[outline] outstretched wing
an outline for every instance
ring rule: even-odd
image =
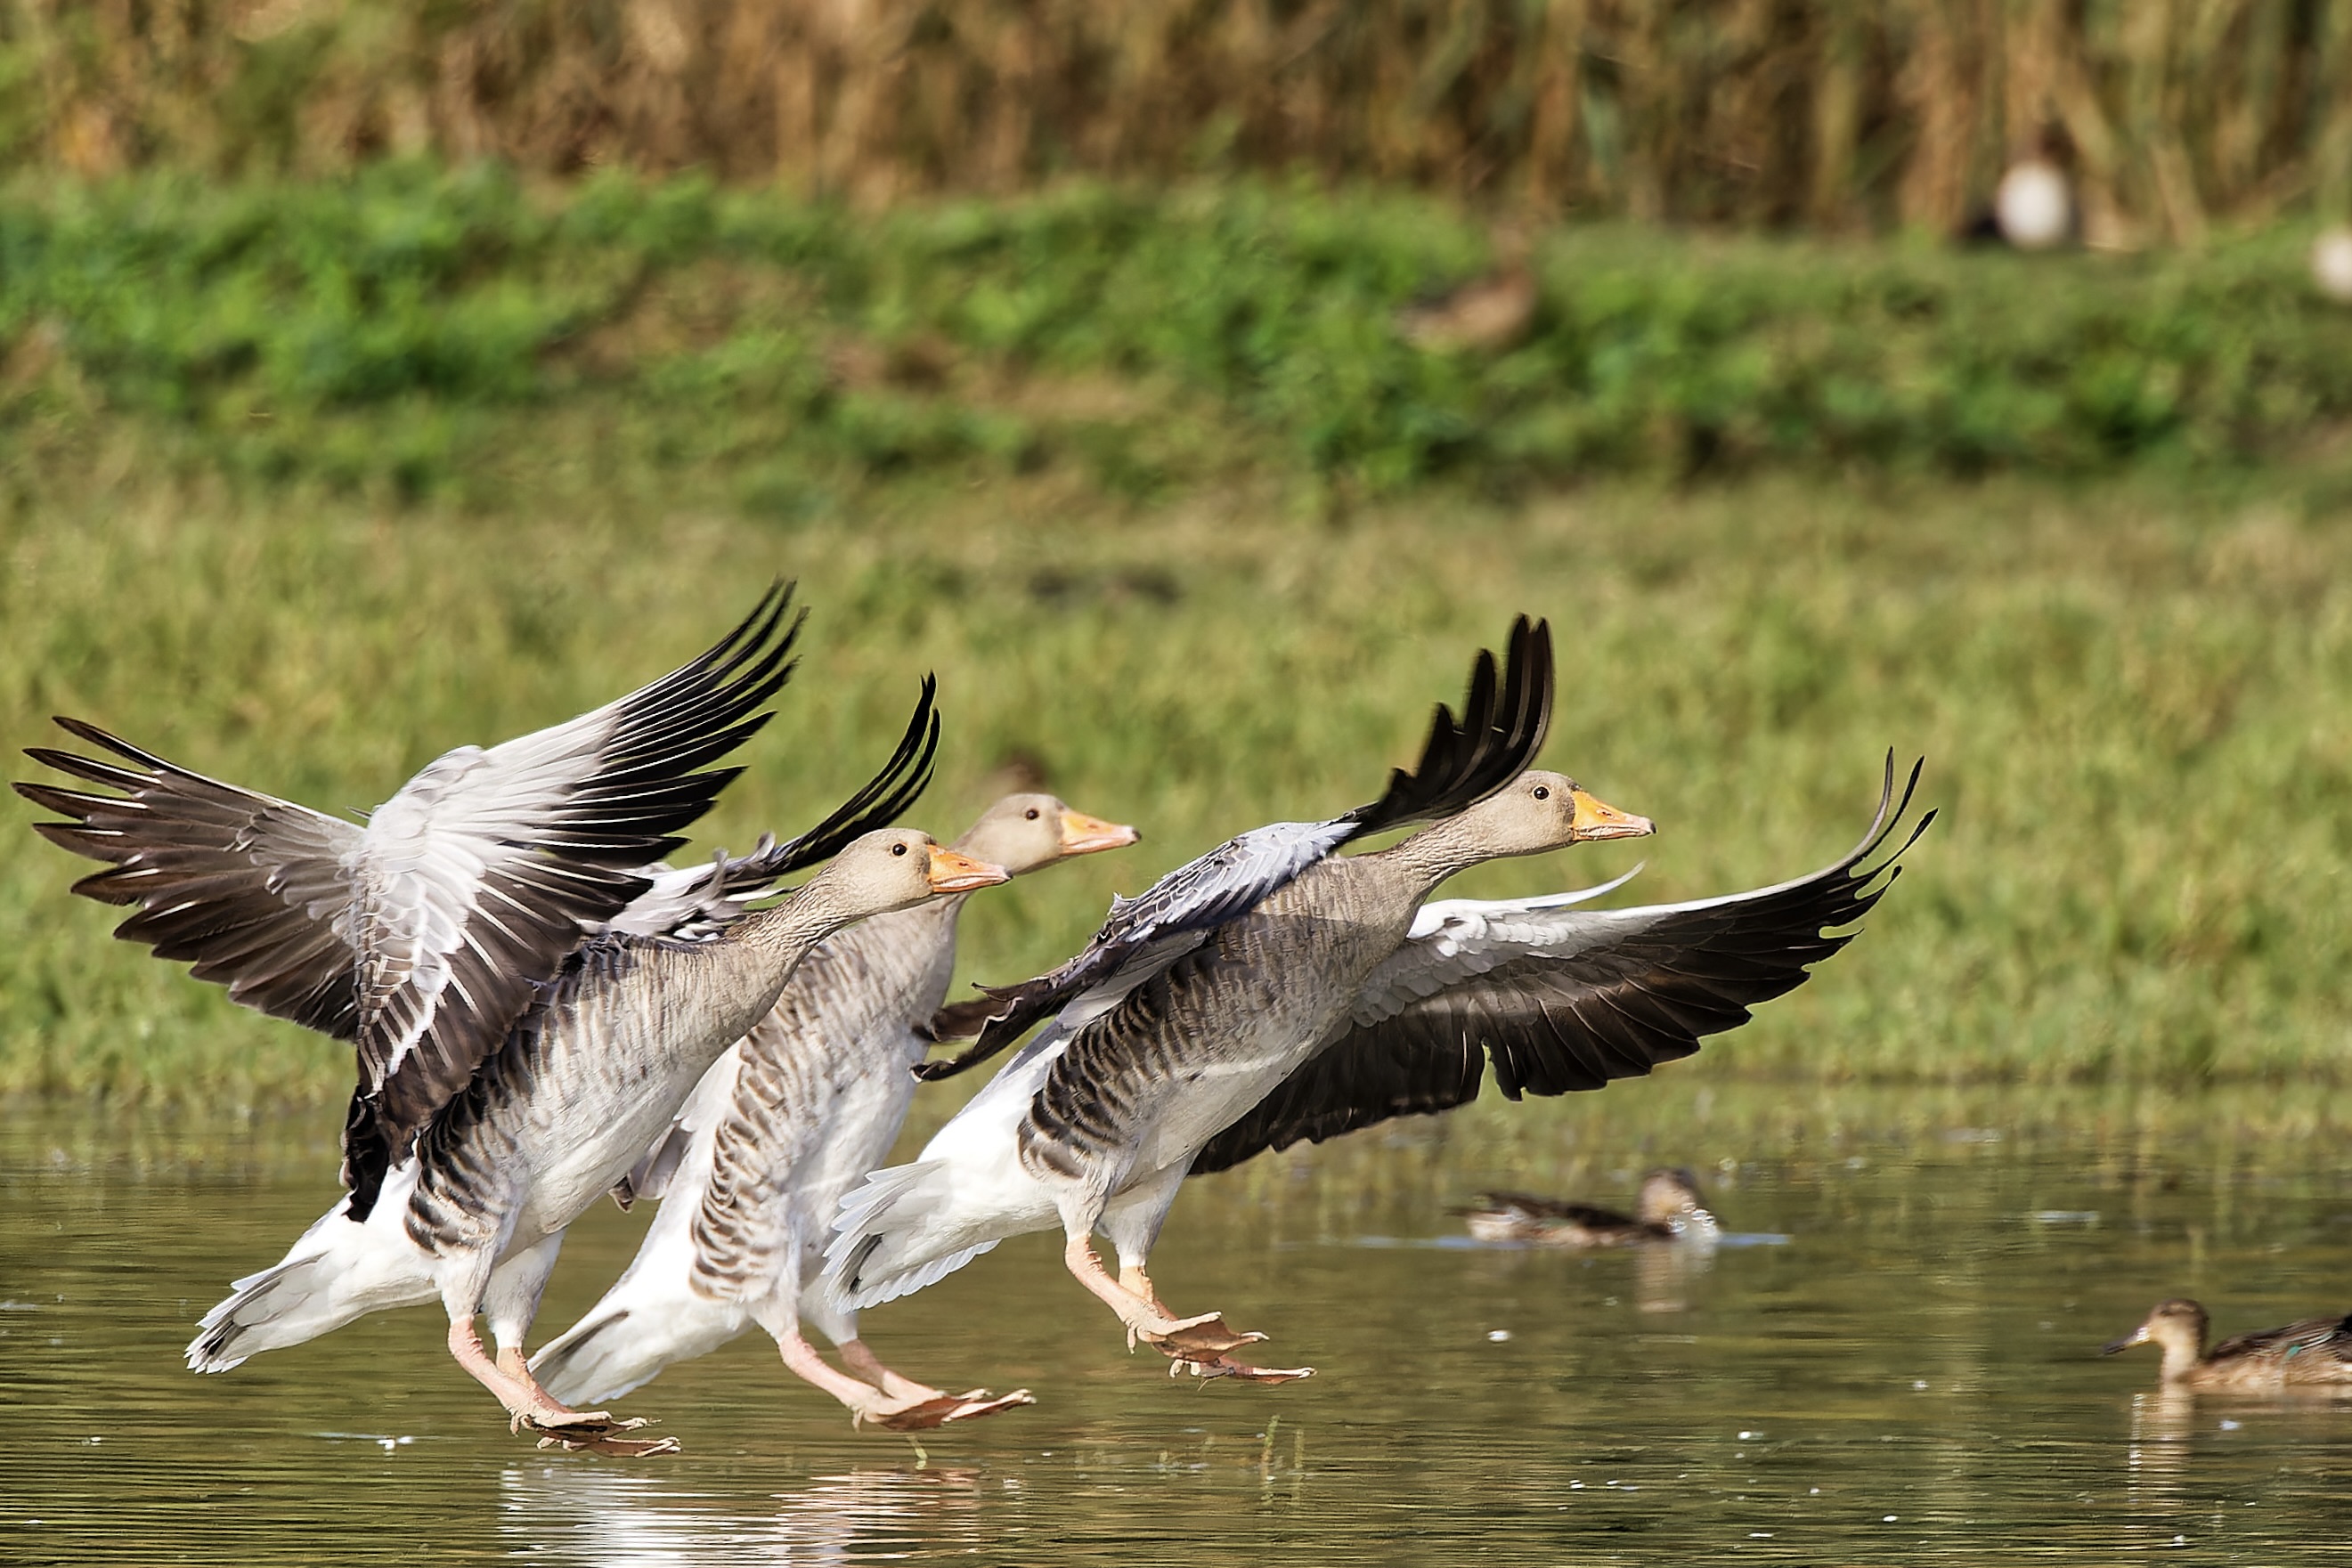
[[[73,736],[123,760],[117,762],[46,747],[28,747],[26,755],[44,766],[121,793],[100,794],[19,781],[17,793],[68,821],[36,822],[36,831],[66,850],[110,865],[74,883],[73,892],[100,902],[138,908],[114,929],[118,938],[149,944],[158,958],[193,963],[196,978],[225,984],[235,1001],[344,1040],[356,1037],[358,1023],[356,956],[346,933],[352,891],[344,865],[362,837],[355,824],[189,771],[81,720],[59,716],[57,723]]]
[[[1511,782],[1538,752],[1548,728],[1555,683],[1549,622],[1514,622],[1504,675],[1498,683],[1494,654],[1483,649],[1475,659],[1461,721],[1442,703],[1413,771],[1395,769],[1381,799],[1328,821],[1279,823],[1245,832],[1172,872],[1137,899],[1115,901],[1110,915],[1084,951],[1048,975],[989,992],[995,1007],[984,1016],[966,1003],[942,1010],[933,1029],[943,1039],[980,1024],[974,1047],[951,1060],[917,1069],[926,1080],[953,1075],[994,1055],[1040,1019],[1081,998],[1099,1014],[1133,987],[1200,945],[1213,929],[1246,913],[1312,865],[1357,837],[1463,810]]]
[[[1444,1111],[1477,1096],[1488,1057],[1507,1098],[1593,1089],[1696,1051],[1701,1038],[1745,1023],[1751,1007],[1801,985],[1811,966],[1841,949],[1855,933],[1828,934],[1865,915],[1899,874],[1899,859],[1935,818],[1929,810],[1895,851],[1864,869],[1906,811],[1920,774],[1916,765],[1899,804],[1894,802],[1892,756],[1876,818],[1855,850],[1810,876],[1751,892],[1676,904],[1598,911],[1574,905],[1608,889],[1517,902],[1450,901],[1424,905],[1405,944],[1369,978],[1352,1014],[1327,1046],[1252,1111],[1210,1141],[1191,1169],[1214,1172],[1303,1139],[1318,1141],[1396,1116]]]

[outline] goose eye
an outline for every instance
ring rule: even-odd
[[[891,851],[894,856],[903,857],[908,852],[908,846],[902,842],[892,844]]]
[[[1025,820],[1035,821],[1040,817],[1040,810],[1034,807],[1027,810],[1025,813]]]
[[[1548,800],[1551,794],[1548,787],[1538,785],[1533,790],[1534,799],[1540,800]]]

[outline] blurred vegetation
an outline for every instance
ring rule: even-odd
[[[1152,193],[1088,186],[1012,202],[909,205],[878,216],[696,182],[602,177],[559,190],[528,189],[488,165],[457,174],[394,164],[344,182],[212,187],[161,177],[90,186],[19,186],[0,204],[0,440],[61,461],[97,427],[140,421],[152,438],[143,462],[476,507],[514,507],[542,488],[548,420],[565,422],[567,461],[597,468],[596,483],[795,517],[840,507],[871,480],[918,468],[988,478],[1072,468],[1103,489],[1143,497],[1244,471],[1286,475],[1293,497],[1326,511],[1443,478],[1498,497],[1601,473],[1726,476],[1773,465],[1972,475],[2003,467],[2082,475],[2143,461],[2207,468],[2324,448],[2352,412],[2352,313],[2319,298],[2304,277],[2305,235],[2284,232],[2184,255],[2041,256],[1766,239],[1679,240],[1631,226],[1557,228],[1530,241],[1524,319],[1486,343],[1432,347],[1398,315],[1427,291],[1492,276],[1487,235],[1431,199],[1242,183]]]
[[[2213,217],[2257,221],[2314,204],[2337,217],[2352,190],[2352,13],[2304,0],[2203,0],[2193,5],[1862,0],[1139,0],[1012,6],[987,0],[463,0],[426,5],[402,0],[0,0],[0,164],[103,175],[155,164],[215,173],[340,173],[389,154],[498,159],[549,174],[608,164],[662,173],[688,168],[877,203],[923,190],[1004,193],[1069,172],[1118,178],[1304,169],[1327,178],[1370,178],[1557,213],[1700,222],[1954,230],[2021,152],[2055,145],[2074,167],[2092,242],[2196,241]]]
[[[539,453],[539,486],[505,513],[236,482],[154,464],[144,425],[106,426],[66,457],[18,452],[8,469],[20,498],[0,525],[0,737],[54,742],[47,714],[87,715],[195,768],[331,809],[372,806],[436,753],[565,718],[669,666],[736,616],[772,572],[797,573],[814,612],[801,672],[707,830],[702,847],[803,821],[875,765],[927,668],[940,671],[949,727],[940,779],[914,820],[950,832],[1007,784],[1040,777],[1084,809],[1140,824],[1146,842],[990,894],[970,912],[966,973],[1003,980],[1057,961],[1085,937],[1108,902],[1244,826],[1328,813],[1366,799],[1516,610],[1549,614],[1559,634],[1564,696],[1547,760],[1663,826],[1657,840],[1491,867],[1453,884],[1469,897],[1581,885],[1649,860],[1629,897],[1650,902],[1758,885],[1821,864],[1862,830],[1885,748],[1928,757],[1925,798],[1946,812],[1857,944],[1677,1073],[1824,1081],[2277,1084],[2289,1097],[2335,1092],[2347,1079],[2347,859],[2352,841],[2352,540],[2341,493],[2284,470],[2185,485],[2143,473],[2107,482],[1761,479],[1679,490],[1635,479],[1507,505],[1433,491],[1323,522],[1285,507],[1279,484],[1245,476],[1147,507],[1062,469],[1004,477],[923,471],[865,490],[844,514],[796,517],[659,493],[657,477],[607,486],[589,426],[557,410],[514,416],[517,448]],[[85,866],[35,838],[15,798],[0,802],[0,1088],[234,1104],[331,1098],[347,1080],[344,1052],[230,1007],[217,991],[103,936],[116,916],[66,893]]]

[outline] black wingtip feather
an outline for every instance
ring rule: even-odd
[[[756,857],[758,875],[770,880],[828,859],[861,834],[889,826],[921,795],[932,778],[940,731],[940,718],[935,707],[936,676],[927,674],[913,714],[895,752],[878,773],[840,807],[810,831]]]
[[[1360,835],[1458,813],[1503,788],[1526,769],[1540,749],[1548,732],[1555,688],[1555,667],[1548,621],[1533,622],[1522,614],[1512,625],[1499,690],[1494,653],[1483,649],[1475,659],[1459,721],[1444,704],[1437,707],[1418,763],[1412,771],[1394,769],[1382,798],[1349,814]]]

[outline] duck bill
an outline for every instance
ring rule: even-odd
[[[1645,836],[1655,833],[1655,825],[1650,819],[1623,812],[1601,801],[1582,789],[1571,791],[1571,799],[1575,808],[1572,829],[1576,841],[1591,841]]]
[[[1000,866],[975,859],[942,846],[935,845],[929,851],[929,879],[932,892],[942,894],[966,892],[1001,883],[1010,880],[1010,873]]]
[[[1062,812],[1060,849],[1065,855],[1079,855],[1129,846],[1139,841],[1139,834],[1134,827],[1114,823],[1073,810],[1066,810]]]
[[[2147,1342],[2149,1337],[2147,1326],[2144,1323],[2129,1333],[2103,1346],[2100,1354],[2110,1355]]]

